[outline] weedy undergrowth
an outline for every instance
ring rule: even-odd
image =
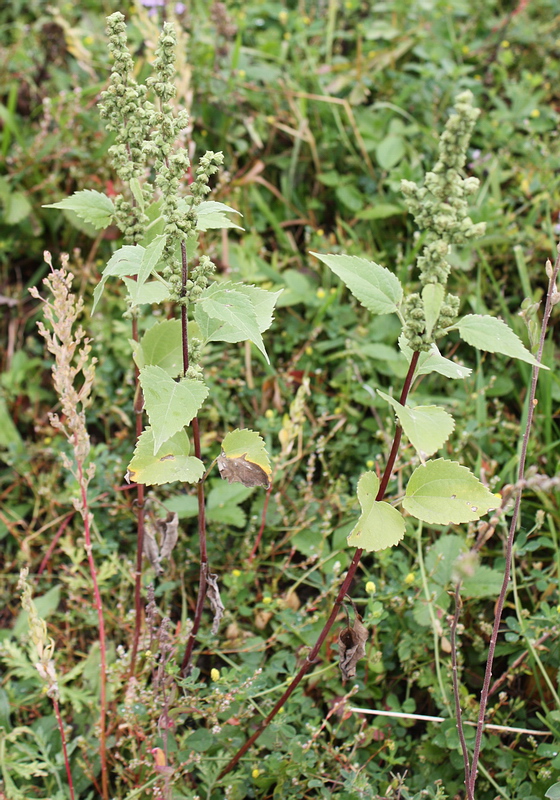
[[[114,199],[88,189],[51,206],[71,210],[98,229],[117,224],[126,243],[114,253],[94,294],[94,309],[109,278],[121,278],[126,289],[136,371],[136,446],[128,467],[128,479],[137,486],[138,526],[135,584],[135,633],[127,656],[127,678],[123,716],[133,733],[140,717],[132,710],[140,699],[152,712],[148,734],[159,734],[151,775],[141,757],[131,759],[139,779],[169,797],[177,786],[193,796],[200,791],[233,793],[226,777],[280,712],[317,658],[351,589],[362,555],[398,545],[407,530],[407,519],[396,506],[399,502],[407,516],[431,525],[470,524],[500,505],[500,499],[460,463],[441,457],[432,459],[454,431],[455,421],[443,407],[411,404],[409,398],[417,378],[435,372],[450,380],[463,380],[471,371],[441,354],[436,342],[453,333],[475,348],[520,359],[532,365],[536,382],[543,349],[534,357],[505,323],[489,315],[468,314],[459,318],[460,298],[447,290],[450,249],[480,237],[485,228],[468,217],[468,197],[478,189],[478,180],[462,177],[468,144],[478,114],[469,91],[460,94],[441,138],[438,161],[421,186],[403,181],[403,192],[425,243],[418,261],[420,290],[407,292],[391,270],[357,256],[313,254],[343,281],[360,303],[374,315],[395,314],[403,327],[398,346],[409,366],[399,397],[379,391],[398,419],[383,473],[365,471],[356,488],[362,512],[347,541],[356,550],[325,624],[290,684],[260,725],[232,757],[222,748],[204,763],[190,755],[177,765],[168,736],[178,716],[204,712],[218,737],[221,718],[231,703],[250,697],[252,677],[224,696],[217,690],[201,701],[199,673],[192,663],[206,599],[214,612],[213,634],[217,634],[223,609],[216,575],[211,570],[207,549],[205,480],[214,464],[205,464],[198,414],[205,403],[213,403],[204,379],[204,346],[211,342],[251,342],[268,359],[262,335],[270,326],[277,293],[216,278],[214,263],[196,247],[200,230],[233,226],[230,207],[206,200],[212,179],[223,161],[220,153],[207,152],[193,169],[184,137],[188,116],[174,108],[174,26],[164,24],[152,76],[144,85],[136,83],[122,14],[108,18],[108,34],[114,62],[110,85],[100,104],[108,129],[116,135],[111,155],[123,192]],[[149,505],[143,488],[178,482],[196,485],[200,563],[198,594],[192,622],[181,654],[165,617],[159,624],[153,590],[148,597],[147,624],[143,627],[142,560],[145,553],[158,576],[178,540],[178,520],[154,495]],[[262,437],[251,429],[226,432],[216,462],[223,479],[250,487],[270,488],[272,470]],[[355,678],[369,633],[355,607],[337,638],[343,681]],[[416,464],[400,501],[384,499],[396,493],[391,484],[403,433],[417,453]],[[467,794],[473,799],[484,718],[484,691],[474,754],[470,762],[462,736]],[[103,797],[110,796],[104,721],[106,701],[102,688],[100,753]],[[550,271],[549,297],[543,331],[555,301],[557,264]],[[90,524],[85,480],[80,480],[84,529]],[[102,607],[92,568],[101,644],[104,640]],[[166,309],[169,317],[155,322],[143,311],[155,307]],[[367,779],[356,776],[348,788],[367,792]],[[115,786],[125,770],[115,751]],[[204,738],[205,728],[196,741],[202,753],[212,747]],[[457,717],[461,723],[458,678],[454,685]],[[106,685],[107,662],[101,660],[102,687]],[[86,530],[86,552],[92,564],[91,543]],[[456,657],[457,611],[452,628]],[[151,689],[138,685],[150,673]],[[508,587],[506,570],[501,601]]]

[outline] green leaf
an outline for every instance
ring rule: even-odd
[[[503,580],[503,573],[484,565],[476,567],[476,573],[471,577],[465,578],[462,585],[462,594],[467,597],[474,598],[497,597],[501,591]]]
[[[162,254],[166,243],[166,236],[160,235],[153,239],[143,252],[141,265],[138,271],[137,279],[140,285],[144,284],[156,268],[161,259]]]
[[[208,389],[204,383],[197,380],[185,378],[178,382],[172,379],[165,370],[157,366],[146,366],[140,372],[140,381],[144,395],[145,407],[153,430],[154,446],[154,454],[158,451],[162,444],[191,421],[198,411],[208,394]]]
[[[24,449],[24,442],[9,412],[7,404],[4,398],[0,394],[0,448],[6,448],[13,447],[18,450]]]
[[[379,480],[374,472],[366,472],[360,477],[357,488],[357,494],[362,509],[362,513],[358,522],[348,536],[348,545],[363,549],[369,552],[377,551],[394,546],[403,538],[405,531],[405,524],[402,515],[388,503],[375,500],[379,487]]]
[[[548,800],[560,800],[560,782],[557,782],[549,787],[545,793],[545,798],[548,798]]]
[[[9,225],[14,225],[20,222],[28,216],[32,210],[31,204],[24,193],[16,191],[8,195],[5,199],[4,218],[4,222]]]
[[[249,340],[255,344],[269,363],[259,327],[256,312],[250,297],[238,289],[237,285],[229,283],[223,284],[213,284],[205,290],[198,300],[195,311],[195,318],[199,325],[202,333],[209,337],[204,340],[240,341]],[[219,327],[215,328],[213,324],[204,319],[204,315],[218,321]],[[203,313],[197,313],[199,306]]]
[[[132,460],[128,466],[127,478],[132,482],[148,485],[158,485],[178,481],[193,483],[198,482],[204,474],[204,464],[197,458],[189,455],[190,451],[190,445],[188,437],[185,431],[180,431],[170,438],[154,453],[154,437],[152,428],[147,428],[141,435],[137,443]]]
[[[430,455],[440,449],[453,431],[455,426],[453,417],[440,407],[434,406],[425,406],[405,407],[393,398],[377,389],[379,395],[385,399],[394,409],[404,432],[417,451],[425,455]]]
[[[266,486],[270,485],[271,471],[270,460],[263,440],[257,432],[247,429],[237,429],[224,436],[221,453],[218,459],[218,465],[221,476],[231,483],[238,482],[248,487],[261,486]]]
[[[183,371],[181,325],[181,319],[172,319],[159,322],[152,326],[143,336],[134,352],[134,359],[139,369],[149,365],[159,366],[172,378],[179,376]],[[190,338],[194,323],[189,323],[188,330]]]
[[[419,466],[413,473],[407,485],[403,506],[411,515],[423,521],[433,524],[458,524],[476,520],[499,505],[497,498],[465,467],[456,462],[441,458]]]
[[[81,190],[70,197],[65,198],[57,203],[43,206],[46,208],[55,208],[73,211],[83,220],[97,229],[102,229],[107,227],[112,223],[115,211],[112,200],[104,194],[93,190]]]
[[[136,202],[136,203],[141,211],[144,212],[145,208],[145,201],[141,183],[136,177],[132,177],[129,182],[129,187]]]
[[[160,304],[168,299],[170,290],[167,286],[158,280],[140,284],[132,278],[124,277],[123,281],[127,289],[131,307],[148,304]]]
[[[452,327],[458,330],[462,339],[467,343],[479,349],[495,353],[495,352],[519,359],[533,365],[537,365],[538,361],[524,346],[519,338],[503,320],[484,315],[466,315]],[[549,368],[543,366],[544,370]]]
[[[371,261],[354,256],[340,255],[325,255],[312,252],[310,253],[327,265],[346,285],[358,300],[371,312],[377,314],[395,313],[402,299],[403,290],[397,277],[387,269]]]
[[[446,377],[453,379],[463,379],[467,377],[471,374],[472,370],[442,356],[436,345],[433,342],[429,351],[420,353],[415,374],[417,376],[434,372],[441,374]],[[403,334],[399,338],[399,348],[410,364],[413,352]]]
[[[455,564],[462,554],[468,551],[467,543],[463,537],[455,534],[445,534],[440,537],[429,549],[426,555],[425,562],[425,568],[430,580],[436,583],[440,586],[446,588],[452,579]]]
[[[241,215],[239,211],[225,204],[215,201],[202,201],[197,208],[197,230],[201,231],[205,231],[209,229],[220,229],[234,228],[240,230],[244,229],[228,218],[225,214],[230,213]]]
[[[374,205],[364,209],[357,214],[357,218],[363,220],[369,220],[384,219],[406,213],[406,210],[402,207],[397,205],[386,203],[375,203]]]
[[[105,268],[100,282],[95,288],[93,295],[94,300],[91,313],[93,314],[102,294],[106,282],[109,277],[116,277],[135,276],[139,271],[145,249],[141,246],[125,245],[114,253]]]
[[[216,738],[207,728],[199,728],[184,740],[184,748],[187,750],[193,750],[197,752],[205,752],[216,742]]]
[[[403,157],[405,153],[405,143],[402,137],[392,134],[390,134],[378,144],[375,151],[377,160],[380,166],[384,170],[389,170],[399,162]]]
[[[274,292],[250,285],[235,284],[236,290],[248,297],[253,306],[255,313],[259,330],[262,333],[270,328],[274,319],[273,315],[274,309],[283,289]]]
[[[422,297],[426,321],[426,335],[430,336],[439,316],[444,297],[444,287],[439,284],[427,284],[422,291]]]
[[[246,512],[238,505],[250,496],[253,490],[238,483],[229,483],[221,481],[215,484],[208,495],[207,504],[206,508],[208,521],[231,525],[238,528],[243,528],[246,523]]]

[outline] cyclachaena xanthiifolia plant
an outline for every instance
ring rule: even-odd
[[[524,347],[518,337],[502,320],[490,316],[470,314],[458,319],[460,298],[445,289],[451,268],[448,258],[452,246],[465,244],[484,234],[484,223],[474,224],[468,215],[468,197],[478,189],[478,179],[462,177],[469,142],[479,111],[472,106],[472,94],[467,91],[457,97],[454,110],[440,139],[438,159],[432,171],[427,173],[422,186],[403,180],[402,187],[408,207],[424,237],[425,244],[418,259],[420,290],[406,295],[398,278],[387,269],[373,262],[355,256],[314,254],[337,275],[360,302],[373,314],[396,314],[403,326],[398,346],[410,364],[399,399],[377,391],[395,412],[397,422],[391,448],[381,480],[374,472],[365,472],[358,481],[357,494],[363,512],[347,540],[356,550],[325,626],[296,676],[261,725],[222,770],[223,777],[235,766],[280,710],[316,659],[349,591],[363,553],[378,551],[398,544],[406,530],[405,519],[393,504],[384,500],[391,478],[403,433],[417,451],[420,463],[409,478],[401,503],[407,514],[423,523],[443,525],[474,522],[501,503],[499,497],[493,494],[463,465],[443,458],[429,459],[445,443],[456,425],[453,418],[443,407],[406,404],[415,379],[434,371],[451,380],[465,379],[470,370],[442,356],[435,342],[455,330],[466,343],[483,350],[500,353],[526,361],[538,372],[542,349],[536,358]],[[367,632],[357,612],[354,622],[341,631],[338,638],[341,671],[345,680],[354,677],[358,660],[364,655]],[[470,798],[474,796],[477,752],[471,767],[466,756],[465,780]],[[484,710],[481,706],[480,732],[484,722]],[[460,716],[456,684],[457,711]]]

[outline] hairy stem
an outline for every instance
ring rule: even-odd
[[[513,547],[519,516],[522,494],[521,488],[517,495],[508,533],[506,545],[506,561],[502,586],[495,610],[495,618],[488,652],[488,656],[480,701],[480,706],[471,769],[467,787],[469,798],[474,796],[485,716],[488,702],[493,663],[500,625],[511,573]],[[550,272],[546,303],[541,328],[538,351],[536,357],[538,365],[533,366],[531,385],[528,400],[528,410],[526,427],[523,435],[517,479],[518,484],[524,480],[524,476],[528,445],[536,402],[535,395],[547,328],[553,306],[556,301],[556,281],[560,267],[560,245],[554,267]]]
[[[316,642],[296,676],[255,733],[250,737],[220,773],[218,781],[230,772],[270,723],[295,690],[309,669],[315,662],[321,647],[335,622],[344,599],[350,588],[359,565],[363,553],[363,549],[357,549],[355,553],[345,578],[341,586],[329,616]],[[402,434],[402,428],[398,425],[395,432],[391,450],[377,495],[376,500],[382,500],[393,470]],[[410,390],[419,354],[417,350],[413,355],[399,401],[404,405]]]
[[[204,482],[200,480],[197,485],[198,517],[198,525],[200,556],[199,584],[193,624],[185,650],[181,667],[181,673],[184,677],[188,672],[202,616],[207,589],[208,564],[207,551],[205,507]],[[181,311],[183,366],[184,374],[186,374],[189,367],[188,340],[188,319],[187,306],[183,302]],[[200,431],[198,417],[192,419],[192,431],[195,456],[201,460],[201,450]],[[182,296],[186,297],[186,286],[188,278],[188,266],[185,243],[181,243],[182,260]]]
[[[144,501],[144,484],[137,484],[137,538],[135,584],[135,624],[130,665],[130,676],[134,673],[143,616],[143,610],[141,592],[142,568],[144,541],[144,516],[145,512]],[[136,441],[140,438],[143,428],[143,401],[139,377],[139,368],[135,364],[135,397],[134,406]],[[132,335],[135,342],[139,340],[137,317],[134,316],[132,322]]]

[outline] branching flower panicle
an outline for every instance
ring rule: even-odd
[[[462,178],[461,173],[466,161],[468,144],[480,111],[472,106],[473,96],[469,90],[457,96],[454,107],[455,113],[449,118],[439,142],[439,157],[432,171],[426,174],[423,187],[403,179],[401,186],[409,210],[413,215],[419,228],[426,232],[427,243],[417,261],[420,272],[420,283],[424,287],[433,283],[445,288],[451,267],[447,259],[451,246],[464,244],[483,235],[486,223],[473,223],[468,214],[468,197],[478,190],[479,182],[476,177]],[[413,350],[427,350],[435,339],[443,335],[445,330],[456,318],[459,307],[459,299],[449,293],[442,299],[437,321],[432,330],[427,330],[423,295],[415,294],[408,297],[403,310],[406,322],[404,333]]]

